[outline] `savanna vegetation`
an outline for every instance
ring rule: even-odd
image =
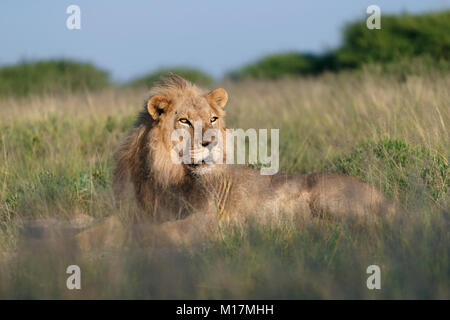
[[[79,255],[69,236],[55,246],[45,246],[35,234],[28,235],[26,242],[21,235],[21,223],[29,218],[67,220],[81,216],[99,218],[113,215],[124,216],[130,213],[114,208],[111,192],[112,153],[120,138],[130,127],[146,96],[146,90],[133,88],[109,89],[95,93],[77,93],[58,96],[50,95],[3,99],[0,104],[0,182],[0,243],[2,255],[0,266],[0,296],[14,298],[312,298],[450,298],[449,254],[449,124],[450,76],[434,71],[404,78],[363,72],[330,74],[312,78],[265,81],[227,82],[220,84],[229,91],[231,99],[227,109],[228,126],[243,128],[280,128],[280,170],[292,172],[336,171],[358,176],[380,187],[387,196],[400,202],[410,212],[405,219],[373,223],[317,219],[289,224],[283,221],[269,225],[259,225],[257,221],[221,228],[221,238],[205,241],[202,246],[162,249],[154,245],[121,248],[87,256]],[[65,289],[65,267],[76,262],[83,270],[83,290],[75,292]],[[368,290],[366,268],[372,264],[380,265],[382,272],[382,290]]]

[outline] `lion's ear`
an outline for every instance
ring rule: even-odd
[[[228,95],[225,89],[221,88],[218,88],[208,93],[206,97],[207,101],[211,104],[216,105],[222,108],[225,107],[226,104],[228,100]]]
[[[147,109],[149,113],[154,120],[157,120],[160,116],[168,108],[169,104],[170,103],[168,99],[162,96],[153,96],[148,100],[147,105]]]

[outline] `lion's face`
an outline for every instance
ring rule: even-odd
[[[217,89],[207,94],[194,94],[186,96],[169,97],[159,96],[153,96],[149,101],[147,105],[148,111],[156,122],[155,126],[152,130],[158,131],[158,135],[162,138],[164,144],[171,154],[171,158],[167,160],[178,166],[182,167],[185,174],[192,173],[198,175],[202,175],[214,171],[220,165],[216,162],[223,160],[223,148],[225,136],[224,107],[227,101],[227,92],[223,89]],[[177,159],[182,163],[177,163],[173,156]]]

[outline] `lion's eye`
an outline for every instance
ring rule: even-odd
[[[217,121],[218,117],[214,116],[215,117],[211,117],[210,122],[213,123],[216,121]]]
[[[178,121],[183,124],[190,124],[189,120],[185,118],[180,118]]]

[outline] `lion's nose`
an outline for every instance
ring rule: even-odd
[[[217,144],[217,142],[215,138],[214,137],[210,140],[203,140],[201,144],[201,145],[206,148],[207,146],[209,150],[210,149],[214,148]]]

